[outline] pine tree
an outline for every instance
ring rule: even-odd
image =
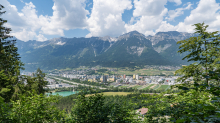
[[[22,69],[23,64],[20,60],[19,54],[17,52],[17,47],[15,46],[16,40],[13,40],[13,37],[9,35],[9,34],[11,30],[10,28],[7,28],[3,26],[7,21],[0,18],[0,79],[0,96],[4,98],[7,103],[11,98],[14,93],[15,89],[14,88],[19,82],[18,78],[20,74],[20,70]],[[5,13],[5,11],[1,11],[4,7],[0,4],[0,16]]]
[[[47,91],[43,88],[48,84],[48,82],[44,80],[45,74],[46,73],[43,73],[40,69],[39,67],[34,75],[33,73],[34,77],[35,78],[33,78],[35,82],[35,88],[36,86],[35,90],[39,93],[37,94],[43,94]]]

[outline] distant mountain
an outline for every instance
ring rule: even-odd
[[[154,36],[146,36],[136,31],[133,31],[122,35],[116,38],[108,37],[110,36],[102,37],[80,38],[56,38],[43,42],[35,41],[29,41],[25,42],[17,40],[18,51],[21,57],[21,61],[25,63],[26,70],[32,71],[39,67],[42,69],[53,69],[72,68],[80,66],[92,66],[99,65],[113,67],[129,67],[145,65],[176,65],[185,64],[187,61],[182,61],[183,55],[177,54],[178,48],[176,42],[196,35],[195,34],[178,32],[177,31],[163,32],[159,32]]]
[[[182,60],[183,57],[186,56],[187,53],[180,54],[176,52],[179,50],[179,45],[176,44],[176,42],[181,40],[188,39],[188,38],[198,36],[197,34],[191,33],[181,32],[173,31],[170,31],[166,32],[158,32],[155,36],[151,36],[145,37],[151,41],[155,51],[156,51],[162,56],[166,59],[170,61],[172,61],[176,63],[183,64],[190,64],[186,62],[188,61],[186,60]]]
[[[156,36],[147,36],[146,38],[150,40],[151,40],[152,44],[153,45],[157,44],[159,42],[164,40],[171,39],[175,40],[176,42],[182,40],[186,39],[190,37],[197,36],[196,34],[192,33],[181,32],[173,31],[170,31],[166,32],[159,32],[154,35]]]

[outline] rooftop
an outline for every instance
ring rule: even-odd
[[[142,108],[137,111],[141,112],[139,113],[143,115],[147,113],[148,112],[148,108]]]

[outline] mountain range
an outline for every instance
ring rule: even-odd
[[[18,52],[21,57],[21,61],[25,63],[25,67],[27,71],[31,71],[35,70],[39,67],[45,70],[60,69],[69,68],[73,68],[81,66],[92,66],[99,65],[109,67],[130,67],[148,65],[176,65],[187,64],[187,61],[182,61],[182,58],[187,54],[178,54],[177,52],[179,47],[175,42],[186,39],[193,36],[197,36],[196,34],[181,32],[174,31],[164,32],[159,32],[152,36],[146,36],[136,31],[132,31],[115,38],[107,36],[103,37],[79,38],[64,38],[62,37],[49,40],[43,42],[32,40],[26,42],[17,40],[16,46],[18,47]]]

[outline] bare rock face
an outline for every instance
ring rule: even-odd
[[[171,46],[173,45],[171,44],[165,44],[164,47],[160,46],[156,47],[154,47],[154,50],[158,52],[159,53],[163,52],[165,50]]]
[[[166,32],[159,32],[156,34],[154,35],[156,36],[147,36],[146,38],[150,40],[152,43],[152,45],[156,45],[157,43],[166,39],[166,40],[169,39],[174,39],[177,43],[177,41],[184,40],[191,37],[196,36],[198,35],[196,34],[184,32],[170,31]]]
[[[129,54],[137,54],[135,55],[141,56],[142,53],[146,47],[142,47],[132,46],[128,47],[127,45],[127,49],[126,49]]]
[[[127,39],[133,36],[140,37],[145,37],[145,35],[140,33],[137,31],[132,31],[128,33],[126,33],[118,37],[118,40],[125,39]]]

